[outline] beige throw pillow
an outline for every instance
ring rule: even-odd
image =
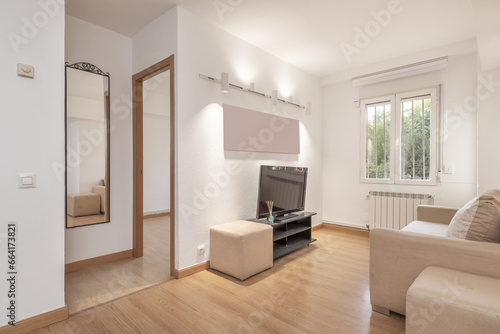
[[[479,241],[500,242],[500,190],[489,190],[469,201],[464,207],[457,211],[450,224],[447,231],[447,236],[453,238]]]

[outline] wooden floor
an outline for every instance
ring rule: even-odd
[[[66,302],[68,306],[70,315],[151,286],[171,279],[169,270],[170,266],[169,250],[170,240],[170,220],[168,215],[160,217],[144,219],[144,256],[140,258],[132,258],[88,268],[66,274],[65,290],[66,294]]]
[[[104,214],[76,217],[72,217],[72,216],[68,214],[67,217],[67,227],[74,227],[88,225],[99,223],[105,222],[105,218]]]
[[[204,271],[186,278],[166,282],[72,316],[67,320],[33,332],[38,334],[53,333],[246,333],[340,333],[404,334],[404,317],[394,314],[390,318],[371,311],[368,282],[368,259],[369,255],[368,234],[364,232],[353,233],[342,230],[321,229],[313,233],[318,241],[276,261],[273,268],[248,279],[243,282],[212,270]]]

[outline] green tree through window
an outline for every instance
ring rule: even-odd
[[[382,103],[380,104],[371,105],[367,107],[367,134],[366,177],[376,179],[386,179],[390,178],[390,139],[391,103]]]
[[[430,97],[421,97],[402,101],[402,107],[403,113],[401,131],[402,142],[401,157],[401,179],[412,180],[429,180],[430,176],[430,139],[431,109],[430,107],[431,101]]]
[[[437,88],[431,88],[414,92],[369,99],[361,101],[363,135],[362,144],[363,163],[362,170],[362,180],[366,182],[391,183],[412,183],[425,182],[429,184],[435,183],[434,151],[438,146],[433,147],[433,129],[436,125],[437,118],[435,106]]]

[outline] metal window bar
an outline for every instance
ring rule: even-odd
[[[405,161],[406,163],[405,154],[405,136],[404,117],[405,117],[404,112],[404,103],[402,100],[401,105],[401,144],[402,148],[400,156],[401,156],[402,162],[401,176],[400,177],[401,179],[405,179]]]
[[[412,100],[412,129],[411,127],[412,133],[412,179],[415,180],[415,130],[415,122],[414,117],[415,107],[414,100]]]
[[[377,123],[377,106],[375,106],[374,113],[374,120],[375,146],[375,178],[378,178],[378,150]]]
[[[424,101],[425,101],[422,97],[421,105],[422,103],[422,158],[423,170],[423,174],[422,179],[425,180],[426,178],[426,159],[425,152],[426,154],[425,147],[425,106]]]
[[[369,153],[369,116],[368,109],[367,107],[366,114],[366,178],[370,178],[369,171],[370,160]]]
[[[386,162],[387,158],[386,153],[386,104],[384,104],[383,109],[383,113],[384,137],[384,146],[383,144],[384,150],[384,178],[387,178]]]
[[[405,175],[406,165],[406,154],[405,135],[404,110],[404,102],[412,102],[411,108],[412,116],[411,124],[412,138],[412,148],[411,146],[412,154],[412,174],[411,179],[417,179],[416,170],[416,155],[415,136],[416,126],[415,121],[416,113],[415,115],[417,102],[421,102],[422,128],[421,126],[422,136],[422,174],[421,178],[426,181],[428,172],[426,166],[427,159],[426,158],[426,146],[425,139],[426,141],[425,126],[426,119],[425,116],[425,100],[429,99],[428,95],[423,96],[418,96],[411,98],[405,100],[401,102],[402,110],[401,121],[401,132],[402,150],[401,154],[402,160],[402,174],[401,178],[406,180],[406,173]]]
[[[365,157],[366,161],[365,172],[366,178],[373,178],[377,179],[382,177],[387,178],[388,169],[387,160],[388,151],[387,148],[387,114],[391,110],[387,111],[387,101],[382,103],[374,104],[366,107],[365,117],[366,125],[366,148]],[[370,112],[370,108],[373,113],[373,131],[374,139],[372,143],[375,147],[374,158],[375,172],[373,177],[370,176],[370,144],[369,140],[370,122],[371,113]],[[379,161],[378,156],[378,145],[379,137],[383,137],[383,161]],[[377,130],[378,119],[378,115],[382,116],[381,122],[383,123],[383,134]],[[384,168],[383,172],[378,172],[378,166],[383,163]]]

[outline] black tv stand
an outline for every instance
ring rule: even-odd
[[[312,221],[311,217],[317,214],[312,212],[301,212],[301,213],[283,216],[281,216],[279,220],[275,216],[275,222],[269,226],[273,226],[273,260],[292,252],[315,241],[312,237]],[[266,218],[262,219],[250,219],[249,221],[265,224],[269,224]]]
[[[288,215],[276,216],[275,215],[274,220],[277,221],[281,221],[286,220],[290,218],[298,217],[298,215],[296,214],[286,214]]]

